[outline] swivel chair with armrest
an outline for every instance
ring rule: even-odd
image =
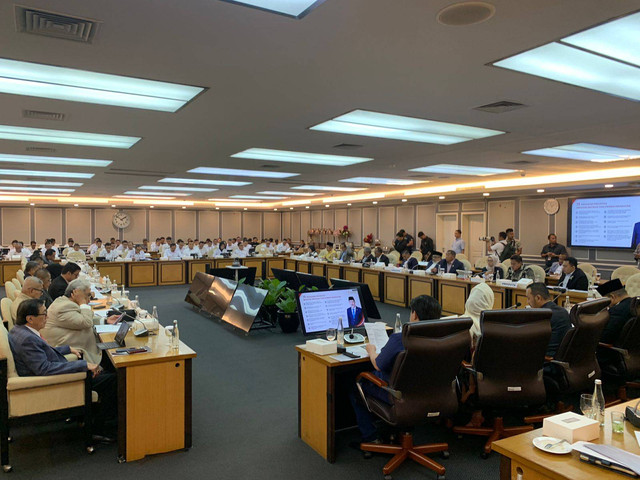
[[[453,429],[454,433],[489,436],[483,450],[482,457],[486,459],[492,448],[492,443],[497,440],[533,430],[533,425],[505,427],[503,418],[505,412],[516,410],[523,410],[544,404],[546,397],[543,376],[544,356],[551,334],[550,318],[552,312],[548,309],[523,309],[521,310],[495,310],[482,312],[480,319],[481,331],[471,366],[465,367],[476,381],[476,392],[475,399],[477,406],[487,412],[492,410],[494,419],[491,427],[460,426]]]
[[[425,455],[429,453],[442,452],[444,457],[448,457],[448,443],[442,443],[414,446],[411,428],[428,420],[450,417],[458,411],[458,403],[456,389],[456,377],[461,362],[469,352],[470,346],[469,329],[473,323],[468,317],[448,320],[431,320],[405,324],[402,333],[402,339],[405,350],[397,356],[388,384],[370,372],[361,373],[357,380],[360,393],[368,409],[388,424],[403,431],[400,445],[392,444],[383,445],[372,443],[363,443],[360,448],[365,451],[394,454],[394,456],[383,468],[384,478],[390,478],[390,474],[408,458],[436,472],[439,479],[444,479],[445,467]],[[376,397],[366,394],[360,386],[363,381],[369,381],[389,393],[389,404]]]

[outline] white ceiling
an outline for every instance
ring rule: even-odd
[[[74,169],[97,173],[75,194],[108,196],[153,183],[164,175],[185,176],[188,169],[200,166],[258,169],[269,162],[228,158],[232,154],[253,147],[373,157],[375,161],[349,167],[322,167],[273,162],[277,170],[302,174],[286,180],[254,180],[253,186],[221,188],[219,192],[185,197],[197,199],[287,189],[291,183],[331,185],[343,178],[366,176],[409,178],[408,169],[438,163],[450,163],[524,169],[527,174],[549,174],[604,167],[598,164],[521,155],[520,151],[557,145],[584,142],[640,149],[640,103],[492,67],[486,64],[640,8],[639,0],[492,0],[497,14],[485,23],[464,27],[443,26],[435,20],[437,12],[453,0],[328,0],[301,21],[216,0],[194,0],[178,2],[112,0],[105,2],[27,0],[23,5],[103,21],[95,42],[91,45],[16,32],[13,2],[0,3],[0,57],[206,87],[210,89],[175,114],[0,94],[0,124],[139,136],[144,139],[129,150],[37,144],[57,149],[52,155],[114,160],[108,169]],[[356,108],[508,131],[506,135],[446,146],[316,132],[306,128]],[[529,107],[502,114],[481,113],[472,108],[501,100],[521,102]],[[68,116],[64,122],[23,119],[22,109],[62,112]],[[33,143],[0,140],[0,153],[24,154]],[[154,176],[106,174],[112,168],[158,173]],[[342,142],[363,145],[357,150],[340,150],[332,147]],[[534,159],[539,163],[515,167],[507,162]],[[460,179],[432,179],[434,184]],[[631,160],[614,166],[630,166]],[[371,191],[388,189],[372,186]]]

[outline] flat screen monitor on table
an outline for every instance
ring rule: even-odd
[[[195,276],[185,299],[189,303],[212,315],[221,318],[227,308],[236,289],[237,283],[233,280],[217,277],[200,272]]]
[[[269,291],[244,284],[238,284],[236,289],[226,311],[222,316],[222,320],[246,332],[250,330],[268,292]]]
[[[331,288],[327,280],[324,276],[320,276],[311,274],[298,272],[297,276],[301,285],[303,285],[308,289],[315,287],[320,290],[324,290]]]
[[[303,332],[307,335],[321,333],[330,328],[338,328],[338,318],[342,317],[344,329],[362,327],[367,320],[367,316],[358,287],[349,288],[332,290],[323,290],[300,292],[297,298]]]
[[[285,281],[288,287],[292,289],[297,291],[300,287],[300,283],[297,276],[296,272],[292,270],[272,268],[272,272],[275,278],[280,281]]]
[[[374,299],[372,295],[368,284],[365,283],[353,282],[341,279],[336,279],[332,278],[331,281],[333,288],[342,288],[359,287],[362,298],[368,317],[372,318],[381,319],[381,317]]]

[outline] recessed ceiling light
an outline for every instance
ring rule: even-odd
[[[219,210],[219,207],[215,207],[215,210]]]
[[[94,177],[93,173],[66,172],[56,171],[28,170],[0,169],[0,175],[25,176],[48,177],[84,178],[86,179]]]
[[[228,3],[232,3],[255,8],[299,19],[303,18],[315,8],[324,2],[326,0],[222,0]]]
[[[375,177],[354,177],[350,178],[339,180],[340,182],[353,183],[371,184],[388,185],[411,185],[421,183],[426,183],[426,181],[413,180],[399,179],[379,178]]]
[[[74,203],[74,207],[78,207],[80,205],[76,203],[75,205]]]
[[[160,183],[173,183],[196,184],[208,185],[225,186],[242,186],[251,185],[251,182],[237,181],[215,180],[200,179],[178,178],[164,178],[158,181]]]
[[[326,204],[325,207],[330,207],[330,205],[328,204]]]
[[[486,192],[482,194],[484,195],[483,196],[487,197],[490,196],[490,193]]]
[[[291,188],[293,189],[308,190],[329,191],[352,192],[357,191],[366,190],[366,188],[346,187],[325,186],[307,185],[300,186],[295,186]]]
[[[290,163],[296,163],[312,165],[345,166],[372,161],[372,158],[309,153],[256,148],[251,148],[232,155],[233,158],[254,159],[259,160]]]
[[[152,205],[149,207],[152,209],[155,207]]]
[[[58,130],[11,126],[7,125],[0,125],[0,139],[11,140],[75,145],[84,146],[127,149],[130,148],[139,141],[142,137],[132,137],[104,134]]]
[[[640,150],[627,149],[602,145],[586,143],[578,143],[574,144],[532,150],[521,152],[524,154],[550,157],[554,157],[603,163],[608,162],[627,160],[640,157]]]
[[[501,174],[512,173],[517,170],[496,168],[457,165],[443,164],[429,166],[410,169],[410,171],[429,173],[433,173],[457,175],[465,175],[484,176]]]
[[[403,203],[409,201],[407,199],[403,199],[401,200]]]
[[[275,208],[274,207],[274,211],[277,211],[279,209]]]
[[[373,202],[371,203],[375,205],[379,203],[377,201],[373,201]]]
[[[439,196],[439,199],[442,200],[446,198],[445,196]]]
[[[115,208],[117,206],[115,205],[111,205],[112,208]]]
[[[183,206],[180,208],[185,209],[186,209],[186,206]]]
[[[295,208],[293,207],[289,207],[290,210],[293,210]]]
[[[110,165],[113,161],[75,158],[65,158],[57,157],[39,156],[4,154],[0,154],[0,162],[12,163],[33,164],[61,165],[74,166],[103,167]]]
[[[320,195],[319,193],[303,192],[278,191],[259,191],[261,192],[256,192],[257,194],[272,195],[297,196],[315,196]]]
[[[347,203],[347,206],[351,206],[352,204],[351,203]]]
[[[81,187],[84,183],[70,182],[54,182],[44,181],[22,180],[13,180],[1,179],[0,184],[20,185],[25,184],[29,185],[48,186],[74,187]]]
[[[204,88],[87,71],[0,58],[0,92],[5,93],[79,102],[171,112],[175,112],[204,90]]]
[[[76,189],[68,188],[61,188],[33,187],[27,185],[23,186],[0,186],[0,189],[9,191],[12,190],[22,191],[57,192],[74,192]]]
[[[134,199],[139,200],[137,199],[159,200],[171,200],[176,198],[172,196],[160,197],[147,196],[135,195],[129,195],[121,194],[119,195],[115,195],[112,197],[117,198],[130,199]]]
[[[309,206],[305,206],[305,209],[309,209],[310,207]]]
[[[299,175],[298,173],[275,172],[258,170],[248,170],[207,167],[198,167],[187,171],[189,173],[202,174],[219,175],[238,176],[268,178],[286,178]]]
[[[232,195],[228,198],[235,199],[243,199],[264,200],[280,200],[285,198],[287,197],[277,196],[269,196],[249,195]]]
[[[537,193],[544,193],[545,191],[545,189],[537,189]]]
[[[200,192],[211,192],[216,191],[219,189],[211,188],[185,187],[161,186],[141,186],[137,189],[144,190],[160,190],[165,191],[169,190],[174,191]]]
[[[128,195],[132,195],[155,196],[189,196],[192,194],[184,193],[169,192],[141,191],[125,191],[124,194]]]
[[[34,206],[36,204],[34,203],[30,203],[30,206]]]
[[[244,207],[243,210],[246,211],[249,209],[246,207]]]
[[[506,132],[475,127],[417,118],[360,110],[356,110],[309,128],[313,130],[391,139],[447,145],[503,134]]]
[[[605,184],[604,187],[607,188],[612,188],[615,186],[612,184]]]

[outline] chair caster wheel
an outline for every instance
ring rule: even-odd
[[[384,480],[392,480],[392,476],[390,475],[384,475]]]
[[[489,454],[489,453],[483,451],[480,456],[481,456],[481,458],[486,460],[487,458],[488,460]]]
[[[445,475],[437,475],[437,480],[445,480]]]
[[[449,451],[442,451],[440,455],[441,455],[441,458],[446,459],[447,459],[451,456],[450,455]]]
[[[88,454],[90,454],[94,453],[95,448],[93,447],[95,446],[89,446],[85,448],[87,449],[86,450]]]
[[[12,466],[10,465],[3,465],[2,468],[5,474],[6,473],[10,473],[12,470]]]
[[[124,457],[120,456],[118,458],[118,463],[121,464],[126,462],[126,459]]]

